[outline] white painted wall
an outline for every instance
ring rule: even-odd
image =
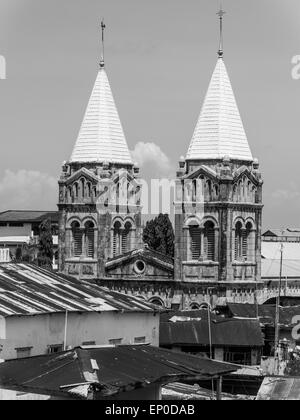
[[[86,312],[81,314],[77,313],[68,313],[68,326],[67,345],[73,347],[80,346],[84,342],[95,341],[97,345],[109,345],[109,340],[123,338],[122,344],[134,344],[135,337],[146,337],[146,341],[155,346],[159,346],[159,314],[136,312],[138,313],[119,313],[115,312],[91,313]],[[63,344],[64,338],[65,318],[65,314],[44,314],[46,315],[26,316],[15,316],[6,318],[4,322],[0,320],[0,344],[2,343],[4,349],[0,353],[0,358],[5,360],[16,358],[16,348],[32,347],[31,356],[46,354],[49,345]]]
[[[31,236],[32,230],[32,224],[30,223],[24,223],[24,226],[22,227],[17,227],[9,226],[7,223],[7,226],[1,226],[0,229],[0,237],[19,236]]]

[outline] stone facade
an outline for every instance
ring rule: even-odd
[[[221,161],[181,161],[179,170],[177,174],[177,197],[184,197],[184,199],[176,202],[175,231],[175,278],[183,282],[226,283],[244,282],[255,283],[260,281],[261,253],[262,188],[262,181],[257,160],[251,164],[244,162],[240,162],[225,158]]]
[[[105,262],[117,255],[128,252],[141,246],[142,237],[141,214],[139,204],[123,204],[120,191],[130,187],[132,195],[138,194],[139,188],[138,174],[140,170],[134,165],[123,166],[106,163],[92,164],[68,162],[64,164],[59,182],[59,210],[60,214],[59,231],[59,268],[60,272],[82,279],[104,278],[106,274]]]

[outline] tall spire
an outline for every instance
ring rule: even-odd
[[[102,49],[101,54],[100,67],[103,68],[105,64],[105,47],[104,38],[104,34],[106,27],[105,23],[103,18],[101,22],[102,39]]]
[[[101,23],[102,35],[102,55],[100,63],[100,68],[90,98],[77,140],[70,160],[72,162],[105,162],[129,165],[133,164],[122,126],[106,72],[104,66],[104,35],[105,25],[103,19]]]
[[[219,46],[218,55],[219,57],[223,57],[223,18],[226,12],[222,9],[222,5],[220,5],[220,9],[217,14],[219,16],[220,24],[220,37]]]
[[[245,161],[254,161],[251,152],[230,81],[223,59],[223,40],[222,27],[224,12],[221,7],[218,13],[220,20],[220,42],[218,54],[218,58],[202,108],[189,148],[187,155],[187,160],[193,160],[222,159],[227,156],[233,159]]]

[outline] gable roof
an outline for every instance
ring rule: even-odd
[[[124,254],[114,257],[110,259],[106,262],[106,268],[110,268],[130,261],[135,258],[141,258],[147,261],[155,263],[160,266],[168,270],[169,271],[173,272],[174,268],[174,259],[169,256],[154,250],[148,247],[143,247],[145,248],[136,249]]]
[[[102,66],[98,73],[80,130],[70,161],[73,162],[103,162],[125,164],[132,164],[132,160],[112,93],[105,69]]]
[[[211,79],[201,112],[191,141],[186,158],[187,160],[222,159],[226,156],[232,159],[247,161],[254,161],[251,152],[240,115],[230,81],[223,59],[219,57]]]
[[[154,305],[138,298],[106,289],[95,284],[90,284],[47,270],[27,264],[4,263],[0,265],[0,315],[5,317],[19,315],[32,315],[52,313],[61,313],[67,310],[70,312],[107,312],[111,311],[122,312],[154,312],[160,310]]]
[[[106,348],[77,348],[73,350],[53,355],[47,355],[8,361],[0,364],[0,385],[3,389],[7,389],[46,395],[55,395],[59,397],[70,397],[82,399],[86,399],[90,390],[94,391],[102,397],[112,396],[123,392],[151,385],[155,383],[162,384],[190,378],[203,378],[218,376],[238,370],[237,366],[230,364],[202,358],[182,353],[177,353],[150,346],[121,346]]]

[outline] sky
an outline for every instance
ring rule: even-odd
[[[6,80],[0,80],[0,209],[55,209],[57,201],[57,185],[62,163],[70,157],[96,76],[100,57],[100,21],[103,16],[106,22],[106,68],[129,146],[140,165],[142,175],[146,177],[168,176],[175,173],[180,156],[186,154],[217,57],[218,41],[218,22],[216,14],[220,1],[208,0],[0,0],[0,53],[6,60]],[[253,155],[258,158],[264,181],[264,209],[263,224],[265,228],[300,227],[300,118],[300,81],[292,78],[292,58],[300,53],[300,0],[223,0],[223,7],[227,12],[224,19],[224,57]]]

